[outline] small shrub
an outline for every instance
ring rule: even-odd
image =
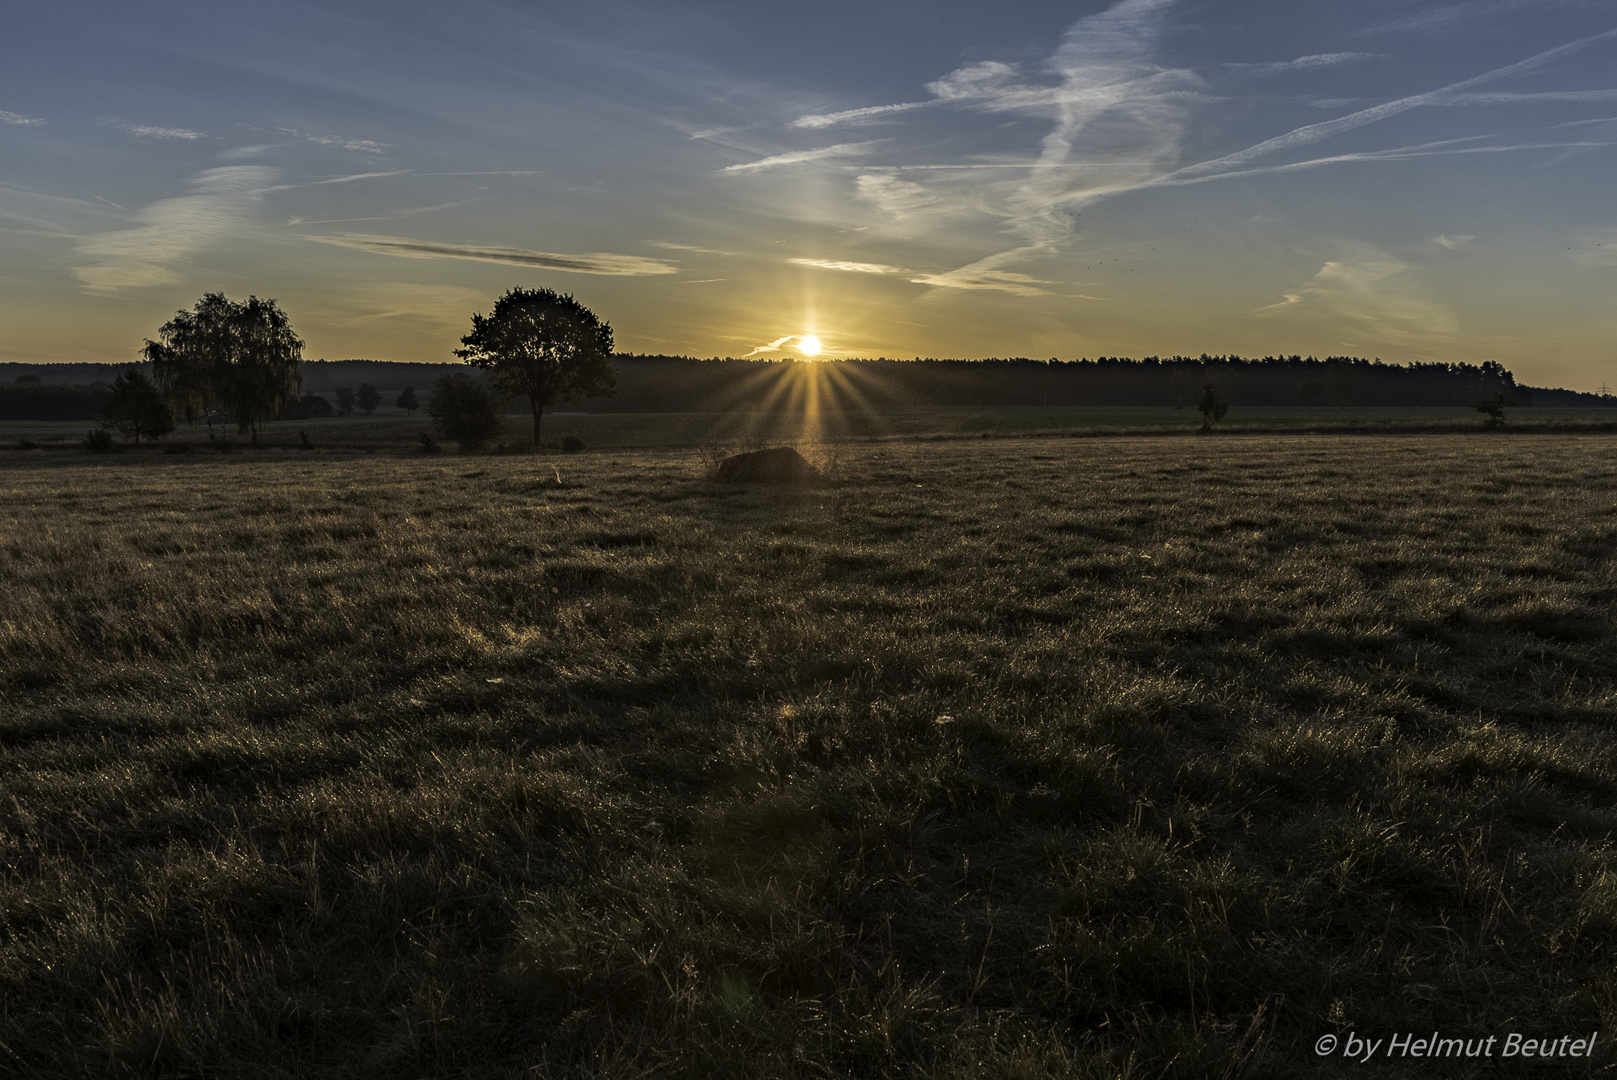
[[[299,430],[299,449],[306,450],[310,450],[314,449],[314,445],[310,440],[305,430]]]
[[[1505,408],[1512,403],[1505,393],[1501,392],[1473,403],[1473,408],[1483,415],[1485,427],[1490,428],[1498,428],[1506,423]]]
[[[1196,406],[1205,419],[1199,431],[1210,432],[1213,424],[1223,419],[1229,408],[1227,401],[1217,386],[1211,382],[1206,382],[1203,387],[1202,394]]]
[[[504,435],[506,427],[502,398],[485,383],[462,372],[455,372],[435,382],[427,407],[434,427],[440,435],[455,442],[466,452],[477,452]]]
[[[132,438],[138,447],[143,436],[149,439],[161,439],[175,429],[175,420],[171,407],[158,387],[138,369],[132,369],[116,378],[111,388],[111,396],[101,410],[101,418],[104,426],[127,438]]]
[[[96,428],[88,431],[82,445],[87,452],[94,453],[111,453],[114,449],[114,440],[111,431],[105,428]]]
[[[229,454],[234,452],[235,448],[234,444],[225,435],[217,434],[210,430],[209,435],[209,440],[210,444],[217,453],[224,454]]]
[[[423,432],[420,436],[420,444],[419,448],[422,453],[429,454],[434,454],[441,453],[442,449],[441,445],[433,438],[431,434]]]
[[[37,449],[39,445],[26,438],[19,438],[17,445],[17,449],[22,451]]]
[[[560,446],[563,453],[575,453],[583,451],[585,447],[584,441],[579,436],[568,434],[561,439]]]

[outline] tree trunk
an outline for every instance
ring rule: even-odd
[[[530,396],[530,400],[533,418],[533,442],[536,447],[540,442],[540,430],[542,414],[542,404],[538,401],[537,397]]]

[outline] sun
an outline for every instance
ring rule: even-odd
[[[799,349],[806,356],[816,356],[821,350],[821,342],[816,336],[810,335],[799,337]]]

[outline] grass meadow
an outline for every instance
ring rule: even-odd
[[[1194,434],[1202,419],[1197,410],[1147,407],[1012,407],[971,410],[948,407],[917,407],[906,410],[828,409],[809,414],[801,402],[788,401],[789,406],[773,410],[690,411],[658,413],[546,413],[542,436],[552,450],[561,438],[572,435],[595,449],[679,448],[787,442],[1058,435],[1077,436],[1184,436]],[[1220,434],[1462,434],[1480,429],[1481,417],[1471,408],[1315,407],[1238,406],[1217,426]],[[265,449],[301,449],[302,435],[317,452],[394,451],[432,431],[427,415],[385,408],[374,415],[269,422],[261,438]],[[1617,409],[1511,408],[1507,427],[1523,434],[1617,433]],[[26,443],[51,451],[76,450],[92,422],[0,421],[0,453]],[[517,448],[531,442],[532,422],[529,413],[507,416],[507,439]],[[184,427],[158,446],[213,450],[206,436]],[[240,449],[246,442],[231,429],[226,437]]]
[[[1351,1062],[1314,1053],[1323,1035],[1617,1036],[1617,650],[1617,448],[1602,435],[1459,434],[896,440],[825,448],[829,483],[815,488],[728,487],[705,479],[709,459],[686,449],[627,449],[547,456],[0,453],[0,1073],[31,1077],[858,1077],[1465,1076],[1477,1060]],[[1580,1075],[1610,1067],[1604,1040],[1591,1062],[1487,1061],[1490,1076]]]

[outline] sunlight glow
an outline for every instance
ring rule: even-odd
[[[813,356],[818,355],[821,350],[821,342],[816,336],[810,335],[800,337],[798,342],[800,351],[806,356]]]

